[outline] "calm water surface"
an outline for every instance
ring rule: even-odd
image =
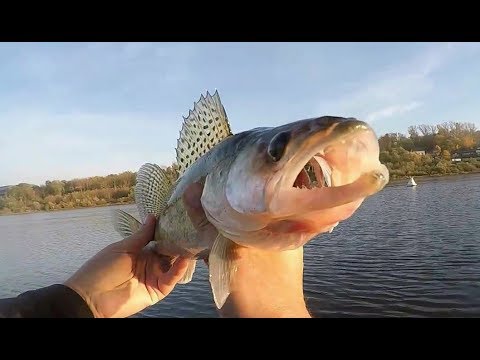
[[[404,183],[390,186],[366,201],[353,217],[340,224],[332,234],[321,235],[305,247],[305,293],[310,310],[316,316],[443,316],[480,317],[480,174],[429,179],[417,179],[418,188],[406,188]],[[111,226],[111,207],[11,216],[0,216],[0,297],[14,296],[20,292],[62,281],[85,261],[106,245],[120,239]],[[163,301],[138,315],[148,317],[217,317],[208,282],[206,267],[200,261],[194,279],[190,284],[180,285]],[[122,206],[124,210],[136,213],[134,206]]]

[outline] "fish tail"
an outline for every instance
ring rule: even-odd
[[[155,164],[147,163],[142,165],[137,174],[135,190],[135,200],[139,214],[143,223],[148,214],[152,214],[158,219],[162,216],[167,206],[167,202],[173,187],[174,179],[162,168]],[[196,260],[190,260],[185,274],[179,282],[181,284],[189,283],[192,279],[196,266]]]
[[[145,222],[147,215],[152,214],[158,219],[165,209],[169,194],[171,190],[172,181],[168,176],[165,170],[154,164],[146,163],[140,169],[137,174],[135,190],[135,200],[140,217],[140,221],[131,215],[122,210],[113,210],[113,221],[115,230],[124,237],[130,236],[140,228],[141,224]]]
[[[140,229],[141,225],[140,221],[139,221],[134,217],[126,212],[122,210],[117,209],[113,211],[113,222],[115,230],[123,237],[128,237]]]
[[[162,215],[167,205],[168,198],[172,189],[173,181],[168,175],[166,170],[155,164],[147,163],[142,165],[137,174],[135,189],[135,200],[142,222],[144,222],[147,215],[152,214],[158,218]]]

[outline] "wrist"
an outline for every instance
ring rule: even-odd
[[[69,287],[59,283],[46,287],[31,291],[25,292],[18,296],[21,304],[24,305],[23,313],[25,317],[43,317],[66,318],[89,318],[94,316],[90,309],[79,295]]]
[[[68,280],[62,284],[69,289],[74,292],[82,299],[85,304],[93,314],[93,317],[97,318],[101,317],[96,310],[95,306],[94,306],[90,296],[82,289],[73,282],[69,280]]]

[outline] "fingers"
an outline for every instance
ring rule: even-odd
[[[198,228],[206,218],[206,216],[201,203],[201,198],[203,190],[203,186],[198,183],[192,183],[186,190],[183,195],[183,201],[185,205],[187,212],[195,227]]]
[[[146,218],[145,222],[139,230],[130,236],[124,239],[122,242],[127,251],[138,251],[144,248],[148,243],[154,239],[155,228],[156,224],[156,217],[150,214]]]

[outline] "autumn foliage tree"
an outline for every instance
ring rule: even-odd
[[[470,123],[450,122],[437,125],[416,125],[408,127],[407,134],[393,133],[386,134],[379,138],[380,154],[380,159],[388,167],[391,177],[395,178],[408,176],[431,175],[480,171],[480,159],[466,159],[458,163],[451,163],[452,155],[463,149],[473,149],[480,146],[480,131],[476,129],[475,125]],[[420,155],[414,151],[425,151],[426,155]]]
[[[66,209],[84,207],[99,206],[111,204],[125,204],[134,202],[134,187],[136,174],[132,172],[124,172],[120,174],[112,174],[104,177],[98,176],[93,177],[69,180],[61,180],[46,181],[44,186],[39,186],[28,184],[19,184],[8,189],[6,196],[0,197],[0,213],[15,213],[31,211]]]

